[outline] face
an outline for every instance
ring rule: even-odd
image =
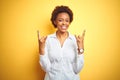
[[[62,33],[66,32],[70,24],[70,18],[68,14],[64,12],[63,13],[59,13],[57,16],[56,20],[54,22],[57,27],[58,31],[62,32]]]

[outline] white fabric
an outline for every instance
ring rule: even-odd
[[[78,55],[77,46],[76,40],[74,36],[69,33],[69,37],[65,40],[63,46],[61,47],[60,43],[56,36],[56,33],[49,35],[47,38],[45,46],[45,55],[40,55],[40,64],[46,73],[45,78],[44,80],[80,80],[79,75],[78,73],[80,72],[83,66],[84,62],[83,54]]]

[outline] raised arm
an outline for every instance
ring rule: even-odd
[[[40,35],[39,31],[37,31],[38,35],[39,51],[40,57],[40,61],[39,61],[41,66],[45,72],[49,72],[51,69],[51,65],[48,55],[48,48],[47,39],[46,41],[47,37],[42,36],[44,37],[40,37]]]
[[[83,68],[84,62],[84,55],[83,57],[84,49],[84,42],[85,30],[84,31],[82,34],[82,36],[78,35],[80,36],[75,36],[76,38],[77,43],[76,41],[77,45],[77,49],[78,48],[76,51],[77,55],[76,53],[76,58],[74,63],[73,64],[73,68],[75,73],[78,74],[81,70]],[[81,50],[81,51],[80,52],[80,50]]]
[[[41,37],[40,38],[40,34],[38,30],[37,32],[38,36],[39,49],[39,51],[40,55],[44,55],[45,51],[45,44],[47,37],[48,36],[43,37],[45,36]]]

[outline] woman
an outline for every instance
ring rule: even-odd
[[[78,73],[80,72],[83,66],[84,62],[83,56],[84,50],[84,40],[85,30],[82,35],[83,36],[74,36],[67,31],[71,22],[72,22],[73,18],[73,14],[71,10],[70,10],[68,6],[58,6],[53,10],[51,18],[52,24],[53,24],[55,28],[57,28],[56,32],[55,33],[44,37],[45,36],[41,37],[40,36],[38,31],[39,48],[40,58],[40,64],[45,72],[46,72],[45,79],[43,80],[80,80],[79,75]]]

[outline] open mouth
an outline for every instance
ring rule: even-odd
[[[67,27],[65,26],[61,26],[61,29],[67,29]]]

